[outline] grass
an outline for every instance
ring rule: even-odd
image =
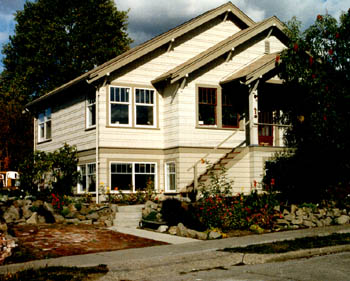
[[[272,254],[277,253],[282,253],[304,249],[320,248],[330,246],[350,244],[350,233],[344,234],[333,233],[333,234],[326,236],[307,237],[303,238],[297,238],[293,240],[288,240],[270,243],[251,245],[244,247],[226,248],[222,251],[245,253]]]
[[[73,267],[53,266],[36,269],[29,269],[17,272],[12,274],[10,273],[0,275],[0,281],[18,281],[25,280],[48,281],[61,281],[65,280],[76,281],[80,281],[91,280],[96,278],[101,277],[107,273],[108,269],[106,265],[101,265],[90,267]]]

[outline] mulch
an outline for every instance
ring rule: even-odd
[[[90,225],[75,225],[53,224],[41,224],[39,225],[20,225],[14,226],[9,229],[9,233],[17,239],[18,246],[14,250],[12,256],[5,260],[5,264],[24,262],[34,260],[52,258],[64,256],[84,254],[133,248],[148,247],[158,245],[166,245],[166,243],[138,237],[121,233],[96,226]]]

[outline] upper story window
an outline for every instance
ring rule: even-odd
[[[156,100],[155,91],[152,89],[138,88],[134,88],[111,86],[110,89],[110,125],[120,126],[135,127],[150,127],[154,128],[156,125]],[[133,90],[134,95],[131,94]]]
[[[217,123],[217,90],[218,89],[214,88],[198,87],[198,109],[199,125],[216,125]]]
[[[142,89],[136,88],[135,91],[135,118],[136,126],[154,126],[155,122],[154,121],[155,117],[154,90],[146,89]]]
[[[86,124],[87,128],[94,127],[95,127],[96,123],[96,97],[93,95],[87,97],[87,112],[86,119],[87,117]]]
[[[131,105],[130,88],[122,87],[110,87],[110,124],[113,125],[130,126],[131,122]]]
[[[45,141],[51,139],[51,108],[47,108],[44,112],[39,113],[38,118],[38,141],[40,142]]]

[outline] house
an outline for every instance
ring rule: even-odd
[[[116,188],[125,192],[132,192],[145,189],[148,184],[153,184],[156,191],[173,194],[181,192],[208,180],[207,161],[214,164],[213,170],[220,164],[226,166],[228,178],[234,180],[234,192],[249,192],[262,179],[264,163],[277,151],[283,149],[283,127],[273,123],[273,115],[279,113],[277,100],[283,86],[277,75],[276,57],[286,47],[287,37],[283,31],[285,27],[278,18],[272,17],[256,23],[230,2],[228,2],[158,36],[87,72],[28,104],[28,108],[37,113],[34,129],[36,150],[53,151],[66,143],[77,146],[79,158],[79,168],[83,177],[77,188],[76,193],[94,192],[101,182],[115,192]]]

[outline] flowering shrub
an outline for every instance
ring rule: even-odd
[[[203,186],[201,190],[202,197],[199,201],[196,208],[196,215],[200,222],[208,228],[219,228],[223,230],[236,229],[247,229],[252,225],[258,225],[263,228],[272,228],[274,224],[274,218],[281,216],[274,208],[278,203],[274,194],[275,193],[270,193],[258,194],[256,190],[247,195],[239,194],[234,196],[231,191],[232,189],[232,181],[229,181],[226,177],[226,172],[223,167],[221,171],[216,173],[213,171],[209,173],[210,178],[210,182],[207,186]]]
[[[68,204],[71,203],[71,201],[68,196],[62,195],[64,196],[56,194],[53,193],[51,194],[52,198],[52,205],[55,209],[60,210],[62,210],[64,206],[70,205]]]

